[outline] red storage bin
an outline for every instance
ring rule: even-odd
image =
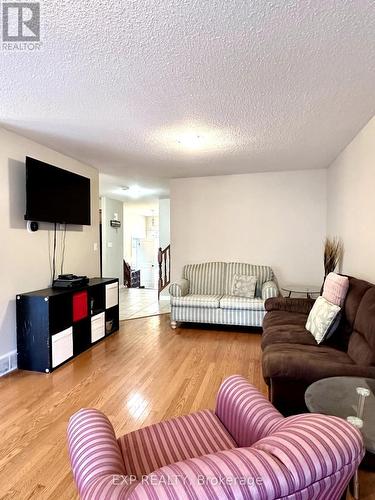
[[[76,322],[87,317],[88,315],[88,296],[87,291],[81,291],[83,292],[78,292],[73,295],[73,322]]]

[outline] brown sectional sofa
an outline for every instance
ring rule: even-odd
[[[375,378],[375,285],[349,276],[349,291],[342,312],[339,328],[330,340],[318,346],[313,336],[305,328],[306,320],[314,302],[312,299],[274,298],[266,300],[266,314],[263,325],[262,348],[263,352],[262,361],[263,376],[268,386],[271,401],[285,416],[307,411],[304,401],[304,393],[308,386],[316,380],[333,376],[360,376]]]

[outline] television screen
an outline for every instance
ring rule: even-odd
[[[56,167],[26,156],[26,209],[25,220],[83,225],[91,225],[90,202],[90,179]]]

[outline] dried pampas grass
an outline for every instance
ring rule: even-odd
[[[342,260],[344,251],[343,244],[342,240],[337,237],[327,237],[325,241],[324,250],[324,261],[325,277],[331,272],[335,271],[335,270],[338,265]]]

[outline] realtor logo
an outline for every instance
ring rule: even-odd
[[[35,2],[3,2],[2,6],[3,42],[40,42],[40,4]]]

